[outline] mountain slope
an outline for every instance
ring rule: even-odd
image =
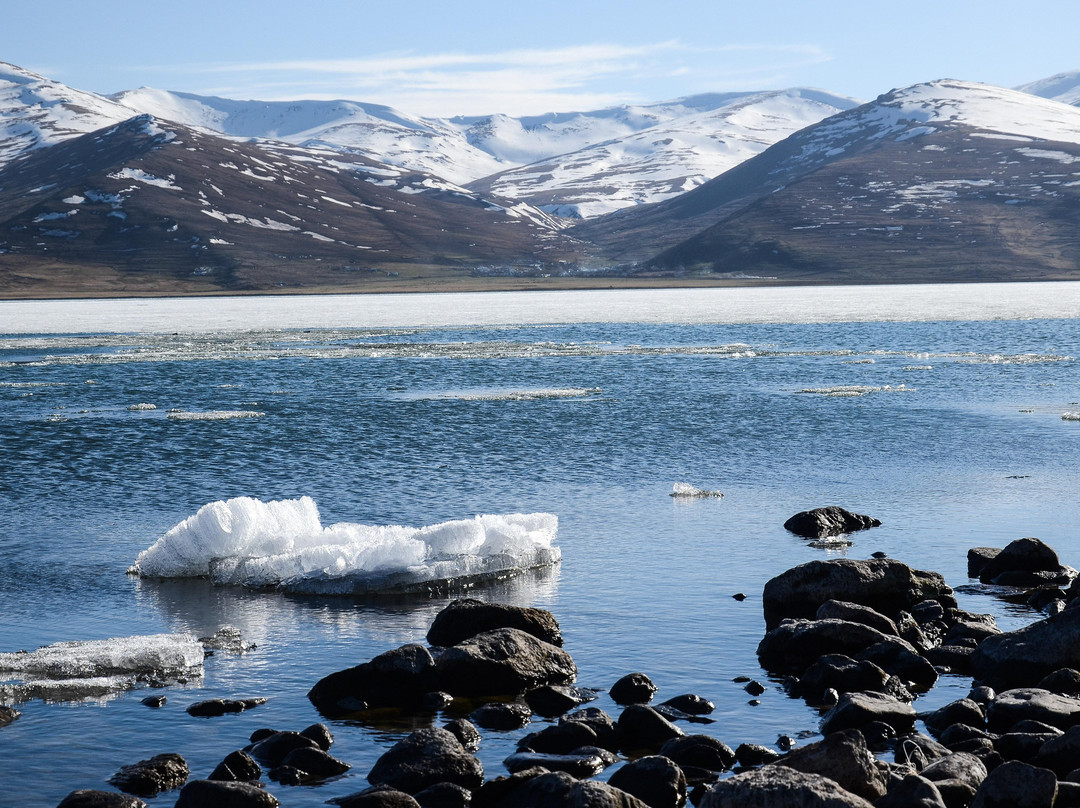
[[[1018,91],[1024,92],[1044,98],[1075,106],[1080,105],[1080,71],[1072,71],[1062,73],[1017,87]]]
[[[711,106],[684,104],[676,110],[687,114],[663,120],[656,114],[650,126],[604,142],[592,144],[573,152],[503,172],[469,184],[472,190],[520,199],[561,216],[590,218],[635,205],[668,199],[698,186],[751,157],[794,132],[834,114],[858,105],[855,101],[814,90],[794,89],[782,91],[710,96]],[[663,111],[671,115],[673,108],[669,104]]]
[[[944,80],[896,91],[796,134],[706,185],[674,200],[574,228],[572,232],[606,246],[606,254],[628,261],[659,253],[650,263],[659,267],[703,268],[720,273],[761,274],[804,280],[887,281],[1077,277],[1080,252],[1080,110],[1015,91],[984,85]]]
[[[264,141],[240,142],[140,115],[121,124],[30,153],[0,171],[0,285],[24,290],[48,282],[48,272],[84,272],[113,273],[115,285],[168,282],[177,287],[247,290],[302,284],[358,284],[373,266],[406,262],[473,265],[489,261],[513,263],[555,261],[569,254],[569,245],[544,215],[524,205],[499,205],[430,175],[404,171],[355,156]]]

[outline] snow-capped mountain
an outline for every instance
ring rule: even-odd
[[[630,121],[646,125],[630,133],[585,146],[573,152],[506,171],[470,184],[472,190],[523,200],[563,217],[590,218],[639,204],[661,201],[696,188],[796,131],[859,104],[854,100],[814,90],[793,89],[784,91],[698,97],[649,108],[617,120],[625,129]]]
[[[8,63],[0,62],[0,166],[29,150],[43,147],[120,122],[133,116],[129,109],[97,94],[79,91]]]
[[[1017,90],[1041,97],[1075,106],[1080,105],[1080,71],[1069,71],[1019,86]]]
[[[656,245],[666,249],[654,264],[806,277],[819,273],[848,274],[849,278],[935,279],[1067,275],[1080,268],[1080,109],[1017,91],[966,82],[942,80],[890,92],[875,101],[830,118],[797,133],[700,188],[665,203],[627,211],[572,229],[581,237],[603,244],[609,257],[641,258]]]

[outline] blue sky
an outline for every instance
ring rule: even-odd
[[[866,101],[892,88],[945,77],[1014,86],[1080,67],[1080,1],[1052,0],[1029,6],[1008,0],[872,3],[865,0],[624,1],[556,0],[499,3],[464,0],[311,0],[307,3],[227,0],[162,3],[128,0],[54,0],[50,2],[9,4],[0,27],[0,58],[84,90],[106,93],[143,86],[244,99],[342,98],[386,104],[413,113],[437,116],[501,112],[517,115],[659,101],[702,92],[745,91],[809,85]]]

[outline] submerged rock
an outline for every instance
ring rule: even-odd
[[[786,529],[802,537],[819,539],[871,528],[882,525],[879,519],[854,513],[838,506],[827,506],[798,513],[788,519],[783,525]]]
[[[185,709],[189,715],[199,717],[216,717],[231,713],[239,713],[263,704],[268,700],[264,698],[250,698],[252,699],[234,700],[216,699],[201,701],[190,705]]]
[[[186,782],[190,773],[187,763],[181,755],[173,753],[167,753],[123,767],[109,780],[110,784],[128,793],[151,798],[162,792],[178,788]]]

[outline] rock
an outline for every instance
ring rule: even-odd
[[[436,616],[427,634],[427,641],[433,646],[448,647],[456,645],[479,634],[500,628],[516,628],[550,644],[561,648],[563,641],[558,622],[550,612],[542,609],[487,603],[474,599],[460,599],[452,602]]]
[[[805,773],[822,775],[836,782],[846,790],[872,801],[885,795],[888,776],[867,746],[864,738],[858,730],[850,729],[829,734],[823,740],[795,749],[779,759],[775,765],[788,767]]]
[[[420,707],[425,710],[433,712],[437,712],[446,709],[453,703],[454,699],[452,695],[443,691],[434,691],[426,694],[420,699]]]
[[[973,640],[975,646],[988,637],[1002,633],[991,615],[980,615],[981,620],[957,619],[949,629],[942,641],[943,645],[961,644],[963,640]]]
[[[628,763],[613,773],[609,780],[610,785],[637,798],[652,808],[682,808],[686,800],[686,778],[681,769],[671,759],[661,756],[647,756]]]
[[[740,767],[751,768],[776,761],[782,756],[776,751],[763,745],[742,743],[735,750],[735,756]]]
[[[845,790],[834,781],[821,775],[804,773],[781,765],[770,765],[723,780],[713,786],[707,791],[697,808],[821,808],[871,808],[872,803]]]
[[[474,791],[483,783],[483,768],[479,760],[467,752],[455,736],[444,729],[432,728],[415,731],[394,745],[378,759],[368,776],[368,780],[372,785],[385,784],[412,794],[438,782],[451,782]]]
[[[269,770],[267,774],[268,778],[285,786],[298,786],[317,781],[319,778],[309,776],[308,773],[294,766],[282,764]]]
[[[731,768],[737,760],[735,752],[728,746],[716,738],[704,735],[689,735],[672,739],[664,743],[659,750],[660,754],[672,760],[684,769],[693,767],[713,772],[724,771]]]
[[[620,742],[619,733],[615,721],[604,711],[595,707],[587,707],[576,711],[562,718],[559,723],[561,725],[571,723],[581,723],[586,725],[592,730],[596,737],[596,744],[601,747],[610,751],[618,751]]]
[[[166,753],[123,767],[109,779],[109,783],[122,791],[140,796],[152,797],[162,792],[178,788],[186,782],[190,773],[187,763],[181,755],[173,753]]]
[[[616,724],[618,731],[620,748],[626,751],[647,750],[657,749],[670,739],[682,736],[683,732],[654,709],[645,705],[635,704],[626,707],[620,715]]]
[[[973,800],[975,789],[967,783],[956,779],[945,779],[934,781],[944,801],[949,808],[968,808]]]
[[[836,600],[828,600],[819,607],[815,615],[816,619],[837,619],[860,623],[870,626],[887,635],[897,636],[899,632],[896,623],[868,606]]]
[[[1080,609],[1068,609],[1061,613],[1016,630],[989,637],[982,641],[971,657],[973,675],[983,683],[1000,690],[1033,685],[1052,672],[1062,668],[1080,668]]]
[[[927,650],[924,655],[925,659],[935,666],[951,673],[968,676],[971,672],[971,657],[975,648],[969,646],[953,645],[949,644],[934,647]]]
[[[998,737],[992,746],[1005,760],[1018,760],[1024,762],[1032,762],[1046,742],[1059,737],[1061,731],[1057,731],[1057,735],[1044,732],[1025,732],[1011,731]]]
[[[987,776],[987,769],[980,759],[971,754],[962,752],[956,752],[941,758],[931,763],[920,772],[921,776],[933,782],[940,782],[950,780],[958,780],[968,785],[973,793]]]
[[[854,659],[874,662],[887,673],[898,678],[912,689],[927,690],[937,681],[938,674],[931,663],[920,655],[907,643],[896,638],[888,638],[867,648],[855,655]]]
[[[912,774],[905,777],[888,791],[886,795],[874,803],[874,808],[946,808],[946,805],[937,787],[930,781],[917,774]]]
[[[895,763],[908,766],[918,772],[934,761],[951,754],[951,750],[929,737],[918,733],[910,733],[897,738],[895,746]]]
[[[308,694],[308,698],[319,711],[327,715],[336,716],[378,707],[412,707],[418,705],[426,694],[438,689],[435,662],[427,648],[418,644],[409,644],[387,652],[355,667],[333,673],[318,681]]]
[[[985,725],[985,716],[981,707],[969,699],[961,699],[943,706],[937,710],[920,716],[932,734],[939,736],[946,728],[958,723],[982,729]]]
[[[473,723],[482,728],[487,729],[507,731],[522,728],[529,723],[532,713],[527,705],[515,702],[507,703],[494,702],[483,705],[472,712],[469,716]]]
[[[333,744],[333,737],[328,727],[324,724],[320,723],[315,723],[300,731],[300,735],[315,741],[318,747],[327,752]]]
[[[207,779],[216,781],[241,782],[246,782],[258,780],[262,774],[261,768],[255,760],[244,751],[234,751],[228,755],[214,770]]]
[[[880,526],[881,522],[875,518],[854,513],[837,506],[828,506],[798,513],[788,519],[784,524],[785,529],[805,538],[824,538]]]
[[[472,801],[472,792],[458,785],[450,783],[438,783],[412,795],[421,808],[469,808]]]
[[[513,753],[503,761],[508,771],[512,773],[523,771],[536,767],[540,767],[548,770],[565,772],[578,779],[588,778],[597,774],[606,767],[605,759],[595,754],[555,754],[528,751]]]
[[[757,652],[762,667],[774,672],[799,674],[824,654],[838,654],[854,656],[867,648],[887,639],[886,635],[864,624],[834,619],[817,620],[795,619],[785,619],[778,626],[767,632],[758,645]]]
[[[1080,724],[1055,737],[1046,739],[1037,752],[1029,762],[1040,767],[1050,769],[1063,779],[1070,775],[1080,761]]]
[[[860,731],[863,735],[869,748],[875,752],[893,751],[897,735],[894,728],[885,722],[874,721],[860,727]]]
[[[970,548],[967,552],[967,558],[968,576],[972,578],[979,578],[983,570],[991,560],[1001,552],[1001,548],[981,547]]]
[[[519,749],[530,749],[534,751],[550,754],[568,754],[579,747],[599,745],[599,739],[594,729],[586,723],[574,721],[561,722],[557,725],[545,727],[542,731],[529,734],[519,742]]]
[[[988,727],[993,731],[1006,732],[1017,722],[1028,719],[1039,721],[1064,730],[1080,723],[1080,698],[1066,696],[1035,688],[1018,688],[1000,693],[990,705],[987,712]]]
[[[250,743],[254,744],[274,735],[279,734],[277,730],[270,728],[260,728],[253,731],[249,737]]]
[[[472,723],[465,719],[455,719],[446,723],[443,728],[456,737],[465,750],[474,751],[479,748],[481,741],[481,736],[478,730]]]
[[[418,801],[412,796],[399,790],[386,786],[374,786],[352,795],[331,800],[330,802],[338,805],[342,808],[420,808]]]
[[[323,779],[342,774],[350,769],[350,765],[332,756],[327,752],[319,748],[300,747],[290,752],[282,762],[282,766],[290,766],[300,770],[315,779]]]
[[[752,696],[758,696],[764,694],[766,690],[765,686],[755,680],[753,680],[745,685],[744,690]]]
[[[715,709],[715,703],[693,694],[684,694],[667,700],[658,706],[669,707],[689,715],[706,715],[712,713]]]
[[[1012,542],[982,566],[978,578],[984,583],[1023,587],[1068,583],[1075,575],[1075,571],[1061,565],[1056,552],[1037,538],[1023,538]]]
[[[20,711],[8,706],[0,705],[0,727],[6,726],[16,720],[21,715]]]
[[[619,705],[642,704],[648,703],[659,688],[644,673],[631,673],[620,678],[609,690],[610,697]]]
[[[868,691],[841,694],[836,706],[826,714],[822,722],[822,732],[827,735],[845,729],[857,729],[871,722],[880,721],[892,726],[899,734],[910,732],[913,727],[917,712],[911,705],[882,693]]]
[[[830,687],[838,693],[871,690],[884,692],[890,677],[878,665],[866,660],[857,661],[845,655],[839,654],[827,654],[818,658],[802,675],[793,689],[793,693],[815,704]]]
[[[251,756],[272,768],[279,766],[290,752],[298,748],[319,748],[317,742],[308,737],[292,731],[285,731],[274,733],[261,739],[249,748]]]
[[[812,618],[825,601],[839,600],[868,606],[883,614],[894,614],[901,610],[909,610],[915,604],[928,599],[952,598],[952,590],[946,585],[943,577],[937,573],[920,571],[892,559],[855,560],[851,559],[833,559],[822,561],[811,561],[790,569],[766,583],[763,593],[763,606],[767,629],[775,628],[783,618]]]
[[[1035,685],[1038,688],[1062,695],[1080,697],[1080,671],[1070,668],[1062,668],[1050,673]]]
[[[548,718],[559,716],[584,703],[594,700],[597,696],[594,692],[581,687],[571,686],[544,685],[526,692],[523,697],[525,701],[536,715]]]
[[[436,668],[440,684],[446,690],[456,695],[514,695],[545,684],[567,684],[578,674],[570,654],[519,629],[503,628],[479,634],[447,650],[440,656]]]
[[[486,784],[477,794],[473,803],[474,808],[648,808],[646,804],[631,795],[607,784],[590,780],[578,781],[565,772],[545,772],[539,768],[518,773],[508,778],[499,778]]]
[[[163,695],[156,695],[152,696],[147,696],[140,700],[140,703],[151,708],[156,709],[163,707],[167,701],[167,697]],[[0,722],[2,722],[2,718],[0,718]],[[4,708],[0,708],[1,711]]]
[[[989,773],[976,792],[971,808],[1052,808],[1057,792],[1057,782],[1054,772],[1019,762],[1011,761],[1002,764]]]
[[[179,796],[174,808],[206,808],[211,805],[215,808],[276,808],[281,804],[275,797],[263,789],[247,783],[213,781],[209,780],[194,780],[187,783],[180,792]]]
[[[266,703],[265,697],[239,700],[212,699],[190,704],[185,711],[190,715],[198,717],[216,717],[231,713],[239,713]]]
[[[71,792],[58,804],[57,808],[147,808],[147,804],[142,800],[130,795],[98,790],[84,789]]]

